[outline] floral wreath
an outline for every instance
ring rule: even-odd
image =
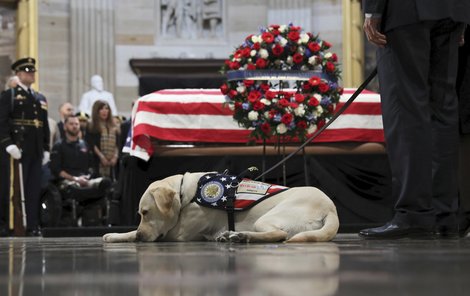
[[[233,118],[243,127],[253,130],[250,135],[254,139],[269,139],[273,136],[286,136],[294,138],[303,139],[323,126],[327,119],[331,118],[342,93],[344,89],[338,85],[340,74],[337,55],[328,51],[331,44],[310,33],[304,33],[300,26],[288,25],[271,25],[266,28],[262,28],[259,35],[248,35],[242,45],[238,46],[223,65],[221,72],[227,75],[227,79],[219,88],[226,98],[226,103],[234,112]],[[294,89],[283,90],[283,80],[296,80]],[[278,79],[277,84],[271,82]]]

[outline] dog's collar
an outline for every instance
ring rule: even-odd
[[[181,179],[180,188],[179,196],[180,200],[180,204],[183,205],[183,198],[184,200],[183,191],[183,185],[185,174],[183,174]]]

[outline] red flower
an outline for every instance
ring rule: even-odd
[[[256,66],[252,63],[249,63],[247,66],[247,70],[256,70]]]
[[[318,87],[319,87],[320,92],[324,93],[328,91],[329,89],[329,85],[326,83],[321,82]]]
[[[308,47],[312,53],[316,53],[316,52],[320,51],[321,48],[318,43],[314,42],[310,42],[309,44],[308,42]]]
[[[335,69],[335,65],[331,62],[326,62],[326,70],[329,72],[333,72]]]
[[[241,52],[241,55],[245,58],[249,58],[250,56],[251,49],[249,47],[245,47]]]
[[[264,104],[259,101],[257,101],[253,103],[253,110],[257,111],[262,110],[265,106]]]
[[[290,104],[288,100],[284,99],[280,99],[282,100],[279,100],[278,104],[282,107],[284,108],[289,106],[289,104]]]
[[[331,48],[332,45],[328,42],[327,41],[323,41],[323,43],[322,44],[325,49],[327,49]]]
[[[265,135],[269,135],[271,131],[271,128],[269,123],[266,122],[262,124],[260,128],[261,128],[261,130]]]
[[[248,100],[252,103],[256,102],[261,96],[261,93],[259,91],[253,90],[251,91],[250,92],[248,96]]]
[[[310,81],[308,81],[311,86],[316,86],[320,84],[321,80],[320,78],[316,76],[312,76],[309,80]]]
[[[253,86],[254,82],[254,80],[244,80],[243,82],[246,87],[250,87]]]
[[[258,50],[262,47],[261,46],[259,42],[257,42],[253,44],[253,49]]]
[[[293,56],[293,62],[297,64],[299,64],[303,62],[303,55],[299,53],[295,53]]]
[[[256,67],[259,69],[264,69],[267,65],[267,61],[264,59],[260,58],[258,59],[257,59],[256,63]]]
[[[260,88],[265,92],[269,91],[270,87],[269,84],[265,83],[261,83]]]
[[[231,89],[228,94],[228,96],[231,98],[235,98],[233,97],[237,96],[238,92],[236,90],[232,89]]]
[[[308,105],[311,106],[315,107],[319,105],[319,101],[314,97],[311,97],[308,102]]]
[[[298,107],[298,103],[294,102],[290,102],[290,107],[294,109]]]
[[[320,119],[319,121],[318,119],[317,125],[318,129],[322,128],[325,124],[325,120],[324,119]]]
[[[296,95],[295,93],[295,101],[299,103],[301,103],[305,100],[305,96],[302,94],[301,93],[297,93]]]
[[[333,62],[337,62],[338,61],[338,57],[337,57],[336,53],[333,53],[331,59]]]
[[[338,87],[337,90],[340,96],[341,94],[342,96],[344,89],[342,87]]]
[[[269,112],[269,118],[272,119],[276,116],[277,112],[275,109],[271,109]]]
[[[284,52],[284,48],[279,44],[277,44],[273,47],[272,51],[274,56],[279,56]]]
[[[273,34],[272,34],[268,32],[263,32],[261,37],[263,41],[269,44],[273,42],[274,40],[274,38]]]
[[[303,120],[300,121],[296,124],[297,128],[301,129],[303,130],[307,128],[307,123]]]
[[[275,98],[276,97],[276,93],[268,90],[269,91],[266,91],[265,95],[266,99],[271,100]]]
[[[300,36],[299,32],[297,31],[290,31],[287,36],[289,40],[294,41],[292,42],[297,42],[299,40]]]
[[[221,89],[222,94],[226,95],[229,91],[229,88],[227,84],[225,83],[220,86],[220,91]]]
[[[278,29],[275,29],[271,30],[271,33],[275,36],[277,36],[281,34],[281,33]]]
[[[238,70],[240,68],[240,64],[237,62],[231,62],[230,64],[230,68],[234,70]]]
[[[311,85],[308,81],[302,84],[302,89],[305,91],[309,91],[312,87]]]
[[[285,124],[285,125],[289,125],[292,121],[293,119],[293,115],[290,113],[286,113],[282,116],[281,121],[281,122]]]

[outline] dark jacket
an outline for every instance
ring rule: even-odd
[[[50,168],[52,173],[56,179],[60,179],[59,175],[62,170],[73,176],[90,175],[93,177],[97,176],[95,175],[92,168],[93,160],[93,153],[88,147],[85,141],[81,140],[73,142],[68,142],[65,138],[53,145],[51,156]]]
[[[47,111],[48,106],[46,98],[41,93],[35,93],[31,94],[18,85],[16,88],[9,89],[1,93],[0,98],[0,143],[1,149],[5,149],[9,145],[15,144],[21,149],[24,154],[34,156],[42,157],[43,150],[50,151],[49,143],[50,135]]]
[[[364,13],[378,13],[383,14],[383,17],[385,32],[400,26],[407,25],[427,20],[436,20],[450,18],[455,21],[470,24],[470,1],[466,0],[363,0],[363,7]]]

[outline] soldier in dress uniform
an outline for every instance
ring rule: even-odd
[[[11,157],[20,161],[22,165],[26,215],[27,221],[27,235],[36,236],[41,235],[39,225],[40,190],[41,182],[41,165],[49,161],[50,151],[49,143],[50,133],[48,122],[48,107],[46,99],[42,94],[36,92],[30,88],[35,81],[35,59],[28,57],[17,60],[10,66],[19,78],[18,85],[1,93],[0,100],[0,149],[4,149]],[[4,201],[5,197],[2,196],[0,211],[0,223],[8,222],[8,206],[8,201]],[[2,173],[1,177],[6,178]]]

